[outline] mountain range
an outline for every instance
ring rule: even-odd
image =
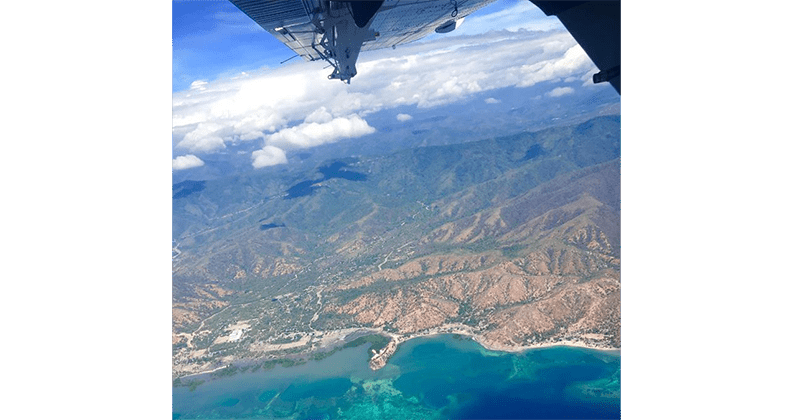
[[[565,342],[612,348],[620,345],[620,116],[602,116],[577,124],[474,141],[401,150],[390,154],[331,159],[308,171],[271,171],[176,183],[173,188],[173,329],[174,371],[176,376],[244,360],[301,355],[326,348],[322,337],[353,328],[367,328],[406,338],[453,326],[467,330],[490,348],[515,349],[530,345]]]

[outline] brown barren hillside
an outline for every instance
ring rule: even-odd
[[[494,207],[443,225],[421,238],[419,242],[429,244],[472,245],[486,241],[490,250],[460,255],[458,250],[447,254],[440,253],[410,260],[396,267],[340,283],[335,290],[357,290],[361,293],[352,300],[327,306],[324,311],[350,315],[359,323],[373,327],[388,326],[401,335],[456,322],[471,326],[489,341],[507,346],[523,346],[538,342],[579,341],[610,347],[620,347],[620,263],[618,251],[618,210],[611,205],[618,202],[618,160],[555,181],[550,185],[514,198]],[[459,207],[458,203],[448,202],[446,208]]]

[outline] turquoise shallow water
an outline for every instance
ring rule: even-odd
[[[375,372],[368,368],[367,347],[361,346],[340,351],[325,359],[297,366],[239,374],[206,382],[192,391],[185,387],[173,388],[173,418],[258,418],[311,419],[373,419],[528,418],[541,419],[620,418],[620,355],[612,353],[566,347],[539,349],[513,354],[488,351],[473,341],[445,335],[411,340],[402,344],[384,368]]]

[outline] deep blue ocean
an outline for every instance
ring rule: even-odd
[[[364,346],[342,350],[325,359],[287,368],[279,367],[207,381],[194,389],[179,387],[173,389],[173,418],[189,419],[200,418],[367,419],[620,419],[620,357],[618,353],[567,347],[558,347],[530,350],[516,354],[488,351],[473,341],[459,336],[444,335],[411,340],[402,344],[383,370],[371,371],[368,366],[368,347]]]

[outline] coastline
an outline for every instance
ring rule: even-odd
[[[335,351],[357,338],[372,334],[376,334],[388,337],[390,341],[380,352],[373,350],[369,360],[369,367],[375,371],[384,367],[401,344],[413,339],[443,335],[459,335],[468,337],[488,351],[507,353],[519,353],[531,350],[555,347],[572,347],[620,354],[621,348],[594,344],[581,340],[567,340],[519,345],[509,345],[488,340],[469,326],[462,324],[446,324],[423,331],[409,334],[399,334],[388,332],[382,328],[360,327],[318,332],[312,335],[316,345],[297,355],[308,355]],[[229,367],[234,363],[230,363],[225,365],[201,371],[178,376],[181,379],[204,376]],[[272,359],[258,358],[235,360],[243,367],[255,364],[262,361]]]
[[[485,349],[491,351],[507,353],[520,353],[525,351],[539,349],[555,347],[571,347],[608,352],[621,352],[621,347],[611,347],[591,344],[581,340],[565,340],[559,341],[538,343],[525,345],[514,345],[510,346],[488,340],[481,335],[473,331],[470,327],[460,324],[446,324],[441,326],[429,329],[428,331],[405,335],[396,334],[385,332],[383,334],[388,335],[395,344],[393,351],[388,354],[384,351],[379,354],[375,353],[370,362],[372,370],[376,370],[382,367],[386,364],[389,357],[393,355],[400,344],[416,338],[429,337],[450,334],[460,335],[469,337],[474,341]],[[384,360],[379,360],[373,364],[375,358],[381,359],[385,356]]]

